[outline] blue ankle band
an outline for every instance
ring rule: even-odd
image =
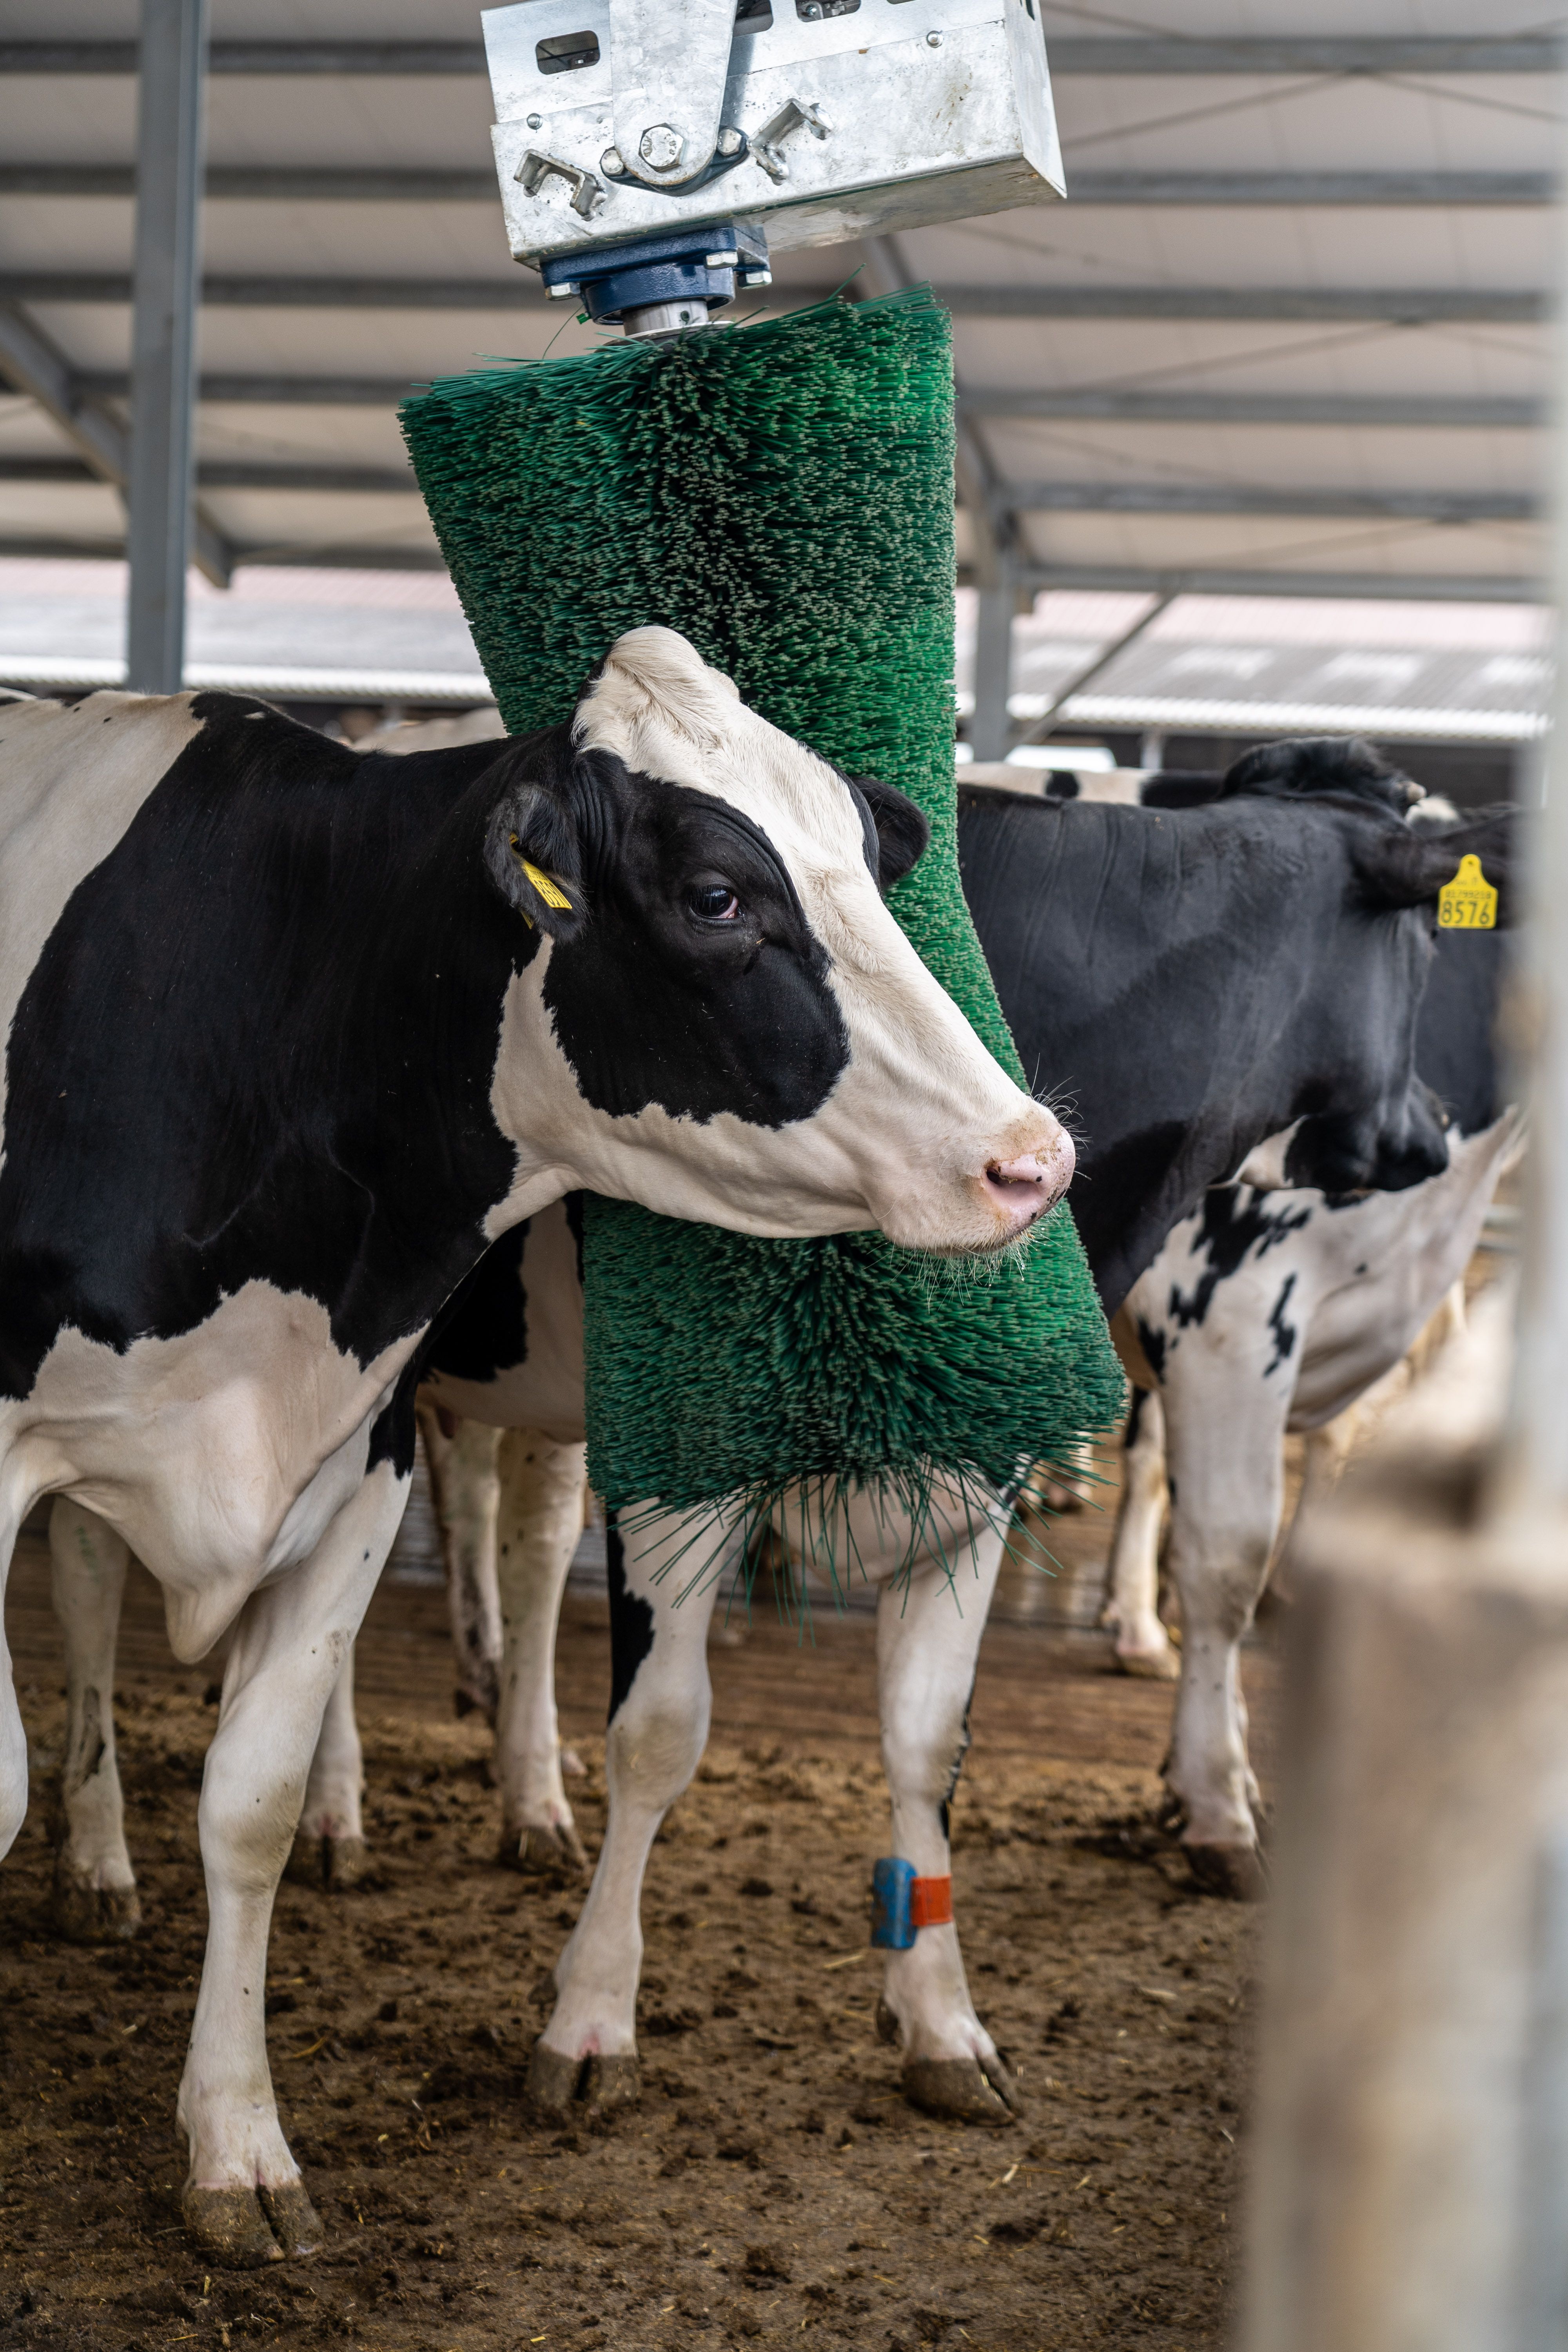
[[[918,1931],[911,1916],[911,1895],[917,1874],[914,1864],[900,1857],[877,1860],[872,1871],[872,1917],[871,1942],[873,1947],[894,1950],[908,1950],[915,1945]]]

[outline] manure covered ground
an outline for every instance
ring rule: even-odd
[[[454,1721],[440,1593],[384,1582],[359,1654],[373,1882],[341,1895],[284,1884],[277,1907],[268,1990],[270,2051],[283,2123],[330,2236],[319,2258],[256,2273],[212,2273],[184,2246],[174,2109],[206,1923],[195,1829],[211,1673],[170,1662],[153,1585],[134,1570],[122,1647],[121,1760],[147,1925],[134,1943],[91,1950],[61,1944],[49,1926],[49,1818],[65,1712],[42,1545],[20,1547],[6,1617],[35,1765],[33,1811],[0,1880],[0,2343],[47,2352],[141,2352],[258,2345],[413,2352],[807,2346],[1070,2352],[1099,2344],[1168,2352],[1222,2340],[1234,2282],[1255,1912],[1196,1895],[1155,1822],[1170,1689],[1111,1676],[1097,1640],[1014,1624],[987,1633],[973,1712],[974,1744],[955,1807],[955,1906],[976,2005],[1021,2074],[1027,2116],[999,2132],[934,2121],[908,2108],[874,2025],[879,1969],[866,1950],[869,1864],[888,1844],[876,1737],[871,1622],[818,1611],[815,1650],[762,1612],[743,1643],[712,1649],[716,1706],[709,1759],[654,1849],[644,1908],[643,2105],[602,2132],[535,2124],[521,2102],[527,2052],[549,2009],[549,1969],[579,1908],[580,1882],[525,1880],[495,1864],[499,1813],[482,1725]],[[561,1643],[562,1726],[588,1769],[569,1789],[591,1853],[601,1836],[607,1642],[603,1602],[569,1598]],[[1267,1747],[1270,1669],[1248,1656],[1255,1738]]]

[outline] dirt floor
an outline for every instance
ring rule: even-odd
[[[384,1583],[360,1649],[374,1881],[344,1895],[284,1885],[277,1909],[267,2008],[280,2114],[331,2236],[318,2259],[255,2274],[208,2274],[183,2242],[174,2108],[205,1927],[194,1818],[211,1709],[205,1673],[170,1663],[153,1587],[136,1571],[122,1649],[121,1758],[147,1925],[134,1944],[89,1950],[60,1944],[48,1925],[50,1783],[59,1763],[64,1705],[42,1546],[23,1544],[6,1615],[35,1764],[35,1809],[0,1881],[0,2342],[55,2352],[135,2352],[257,2342],[403,2352],[807,2344],[1063,2352],[1097,2343],[1169,2352],[1221,2339],[1231,2293],[1256,1913],[1197,1895],[1152,1820],[1171,1693],[1110,1675],[1103,1641],[1022,1623],[993,1623],[981,1659],[971,1759],[955,1809],[955,1902],[976,2004],[1021,2074],[1027,2116],[1001,2132],[934,2122],[903,2104],[894,2055],[874,2035],[878,1968],[866,1948],[869,1864],[886,1846],[868,1620],[817,1615],[815,1650],[763,1614],[742,1643],[714,1648],[715,1728],[707,1764],[654,1850],[644,1910],[643,2105],[600,2134],[534,2125],[521,2097],[527,2052],[549,2009],[549,1969],[582,1898],[578,1883],[526,1881],[495,1864],[499,1803],[486,1779],[483,1727],[454,1720],[440,1592]],[[561,1648],[562,1726],[588,1767],[571,1791],[590,1852],[601,1832],[607,1649],[603,1602],[569,1599]],[[1247,1690],[1266,1767],[1272,1674],[1250,1653]],[[1104,1522],[1068,1522],[1069,1544],[1104,1547]]]

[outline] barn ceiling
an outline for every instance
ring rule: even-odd
[[[780,257],[773,301],[792,308],[859,270],[856,289],[928,276],[952,309],[964,432],[963,556],[982,579],[1008,549],[1026,587],[1121,590],[1173,585],[1218,591],[1501,599],[1531,597],[1543,564],[1539,499],[1554,237],[1557,53],[1524,5],[1447,0],[1093,0],[1045,9],[1071,200],[855,247]],[[214,0],[199,436],[202,550],[209,572],[240,562],[423,567],[437,560],[392,413],[408,384],[492,355],[589,347],[507,255],[492,169],[476,0]],[[8,0],[0,57],[0,554],[106,554],[121,549],[136,100],[133,0]]]

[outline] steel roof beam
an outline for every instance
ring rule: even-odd
[[[1555,201],[1557,175],[1542,171],[1471,172],[1441,169],[1426,171],[1217,172],[1073,171],[1069,189],[1077,208],[1098,205],[1354,207],[1538,208]],[[342,167],[214,165],[207,171],[205,196],[217,201],[410,203],[495,203],[493,172],[354,165]],[[37,162],[0,165],[0,195],[127,199],[134,194],[133,165]]]
[[[1110,319],[1303,322],[1383,320],[1404,326],[1442,323],[1532,324],[1550,318],[1551,297],[1530,289],[1363,289],[938,285],[936,299],[955,316],[997,320]],[[208,275],[202,284],[203,307],[459,311],[547,309],[536,277],[519,269],[509,279]],[[130,301],[131,281],[126,272],[64,269],[0,270],[0,302],[122,304]],[[831,295],[837,281],[821,285],[775,285],[769,299],[775,305],[815,302]]]
[[[1527,397],[1472,395],[1268,394],[1125,391],[1090,388],[1054,390],[966,389],[959,405],[965,418],[1258,425],[1389,428],[1533,430],[1545,421],[1546,403]],[[199,396],[205,403],[271,405],[389,406],[422,388],[419,381],[327,374],[226,373],[203,374]],[[94,400],[128,397],[129,379],[123,371],[82,371],[76,382]]]
[[[1531,430],[1546,422],[1546,403],[1527,397],[1457,394],[1258,394],[1149,392],[1087,387],[1041,390],[975,389],[965,394],[965,405],[980,417],[1050,420],[1396,428]]]
[[[417,495],[417,484],[412,471],[374,467],[250,460],[205,462],[198,466],[197,481],[204,490],[295,491],[329,493]],[[0,455],[0,483],[73,486],[99,479],[84,459],[65,456]]]
[[[1365,518],[1457,524],[1532,521],[1542,510],[1540,500],[1530,492],[1336,488],[1313,487],[1256,488],[1225,485],[1060,482],[1004,485],[1002,495],[1017,512],[1221,516]]]
[[[1024,585],[1035,592],[1055,589],[1113,591],[1117,593],[1274,596],[1340,600],[1366,598],[1380,601],[1542,604],[1544,582],[1536,576],[1438,574],[1426,570],[1418,573],[1322,572],[1205,567],[1162,572],[1128,566],[1041,564],[1026,567],[1021,575]]]
[[[235,566],[264,565],[273,568],[316,568],[383,571],[444,572],[447,567],[435,546],[399,548],[378,544],[359,548],[339,543],[317,548],[291,542],[286,546],[237,544],[229,551]],[[125,553],[123,535],[0,532],[0,556],[48,559],[121,560]],[[10,665],[14,670],[25,657],[20,656]]]
[[[92,388],[28,318],[16,308],[0,308],[0,375],[40,407],[79,454],[91,476],[124,495],[130,479],[131,437],[117,415],[103,406],[104,394]],[[219,586],[226,584],[234,554],[216,525],[197,508],[194,519],[194,559],[207,578]],[[129,377],[121,376],[120,397],[129,397]]]
[[[1529,522],[1540,517],[1541,501],[1529,492],[1326,488],[1253,488],[1217,485],[1056,482],[1029,484],[997,481],[990,486],[995,503],[1005,512],[1388,519],[1455,525]],[[391,467],[268,460],[209,460],[199,465],[198,482],[204,490],[417,495],[413,472]],[[84,459],[67,456],[0,456],[0,483],[75,485],[99,478]]]
[[[1469,37],[1338,36],[1061,37],[1048,41],[1051,71],[1055,77],[1354,75],[1533,75],[1558,69],[1563,55],[1560,44],[1548,35]],[[268,76],[482,76],[487,68],[482,42],[363,40],[289,42],[232,39],[212,43],[210,69],[214,74]],[[60,39],[0,41],[0,73],[123,76],[138,71],[138,52],[135,41]]]

